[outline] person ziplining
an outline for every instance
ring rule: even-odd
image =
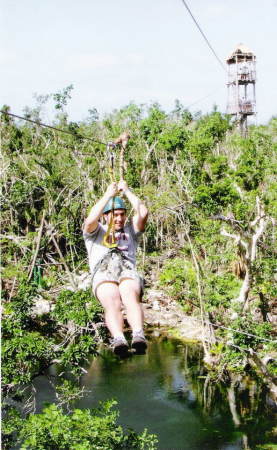
[[[105,321],[112,337],[111,346],[115,354],[123,356],[128,354],[129,346],[124,334],[124,324],[122,306],[126,308],[127,319],[132,331],[131,347],[138,353],[144,353],[147,347],[143,326],[144,317],[141,302],[143,291],[143,281],[136,269],[136,251],[139,237],[144,231],[148,216],[148,210],[141,200],[133,193],[127,183],[123,178],[123,155],[129,136],[124,132],[115,143],[121,145],[120,182],[115,181],[113,170],[113,154],[110,172],[111,181],[104,194],[92,208],[84,222],[83,234],[88,255],[90,269],[92,277],[92,287],[94,295],[100,302],[104,309]],[[127,222],[127,208],[123,196],[127,198],[134,210],[134,216]],[[100,221],[103,216],[105,222],[104,226]],[[108,144],[108,150],[115,145]]]

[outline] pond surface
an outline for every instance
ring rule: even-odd
[[[159,440],[158,450],[222,450],[255,449],[257,444],[273,442],[266,434],[274,427],[274,417],[273,404],[265,387],[257,385],[255,381],[248,378],[237,380],[227,387],[210,381],[202,363],[202,353],[199,346],[181,344],[177,341],[160,336],[155,338],[151,337],[146,355],[138,355],[122,360],[117,359],[109,350],[104,349],[98,357],[92,360],[87,374],[82,377],[82,384],[88,392],[74,407],[85,408],[97,407],[99,401],[104,401],[112,398],[117,400],[120,413],[119,423],[125,427],[130,427],[141,433],[145,427],[151,433],[156,433]],[[48,396],[48,401],[53,401],[50,391],[45,387],[40,390],[40,405]]]

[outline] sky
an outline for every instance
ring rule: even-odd
[[[72,98],[67,108],[70,120],[79,121],[88,118],[88,110],[96,107],[101,117],[132,102],[149,105],[157,101],[166,112],[173,110],[176,98],[193,113],[200,110],[204,113],[210,112],[216,103],[220,112],[225,112],[227,99],[227,74],[207,45],[181,0],[70,0],[0,0],[0,107],[4,104],[9,105],[12,113],[21,115],[26,106],[36,107],[35,95],[44,95],[58,92],[73,84]],[[240,42],[250,48],[257,57],[257,82],[256,86],[257,122],[266,124],[272,116],[277,114],[277,0],[188,0],[187,4],[224,66],[227,57]],[[51,121],[53,117],[53,110],[50,102],[45,108],[43,119]]]

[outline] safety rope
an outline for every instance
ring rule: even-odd
[[[117,243],[115,237],[115,233],[114,212],[114,196],[112,199],[111,215],[107,230],[104,236],[101,244],[110,249],[113,249],[117,247]],[[112,183],[115,182],[114,165],[114,161],[115,157],[114,152],[111,152],[110,149],[114,149],[115,145],[114,143],[110,142],[107,145],[107,151],[109,152],[110,162],[109,170],[110,178]]]
[[[114,172],[115,156],[114,152],[112,151],[116,146],[120,144],[121,146],[120,154],[119,159],[119,177],[121,182],[124,178],[124,155],[130,135],[126,132],[124,132],[113,142],[109,142],[107,145],[107,151],[110,158],[110,162],[109,171],[111,182],[116,182],[116,178]],[[118,244],[117,243],[115,237],[114,209],[114,198],[113,196],[112,201],[111,215],[107,230],[104,236],[101,244],[110,249],[116,248]]]

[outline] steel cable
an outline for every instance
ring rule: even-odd
[[[56,131],[74,136],[76,138],[80,139],[85,140],[107,146],[107,143],[91,138],[81,135],[75,133],[68,130],[60,129],[43,123],[39,121],[37,121],[8,112],[1,110],[0,109],[0,113],[26,121],[42,127],[48,128],[53,130]]]
[[[256,339],[271,343],[277,343],[277,340],[272,340],[255,335],[244,331],[231,328],[223,326],[224,325],[215,324],[209,321],[205,320],[205,323],[210,325],[214,327],[215,328],[221,328],[230,331],[235,332],[239,334],[247,335],[247,336],[256,338]],[[202,323],[201,320],[195,317],[192,318],[197,321]]]
[[[200,26],[193,15],[185,0],[182,0],[183,3],[187,10],[197,27],[205,41],[215,57],[225,72],[227,72],[227,70],[223,64],[221,60],[218,56],[207,38],[202,30]]]

